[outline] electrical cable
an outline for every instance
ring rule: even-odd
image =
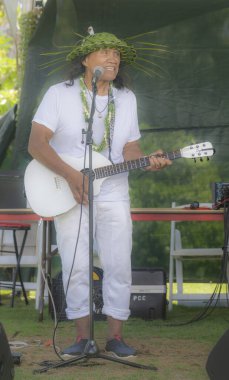
[[[65,298],[67,295],[69,287],[71,277],[75,261],[77,248],[78,246],[79,239],[81,227],[82,217],[83,203],[83,199],[85,192],[85,175],[83,175],[82,192],[82,197],[80,205],[80,213],[78,229],[77,234],[76,242],[74,250],[74,254],[72,264],[69,275],[65,294]],[[64,303],[63,302],[62,307],[59,316],[54,326],[53,337],[52,339],[53,343],[53,347],[55,352],[59,359],[63,361],[65,361],[61,355],[59,353],[56,347],[56,334],[57,330],[64,307]],[[86,168],[86,158],[87,146],[85,145],[84,157],[84,161],[83,170],[87,169]],[[55,307],[54,303],[52,307]]]
[[[47,288],[52,304],[54,316],[54,327],[52,340],[53,344],[53,348],[56,354],[61,361],[65,361],[58,351],[60,351],[59,347],[57,347],[56,342],[56,336],[58,327],[61,317],[63,311],[65,306],[63,302],[61,309],[61,310],[59,314],[59,318],[57,318],[57,315],[56,308],[51,289],[50,288],[45,274],[42,267],[41,262],[38,264],[40,265],[41,273]],[[66,292],[65,291],[65,296],[66,298],[67,294],[69,287],[71,276],[73,269],[75,261],[77,248],[79,239],[81,226],[82,218],[83,203],[81,202],[80,205],[80,211],[79,222],[78,226],[76,242],[74,250],[74,254],[72,263],[67,283]],[[85,193],[85,175],[83,177],[82,188],[82,202]],[[83,169],[82,171],[85,170],[86,166],[86,145],[85,145]],[[54,362],[49,362],[48,364],[47,362],[47,367],[52,367],[53,363]]]
[[[224,206],[224,239],[223,254],[221,262],[221,269],[219,279],[214,289],[212,294],[204,308],[204,309],[195,316],[188,321],[177,323],[166,324],[166,326],[175,327],[187,325],[201,320],[205,318],[211,314],[215,309],[219,301],[222,290],[223,285],[226,281],[226,296],[228,306],[229,302],[228,296],[229,286],[227,272],[229,253],[229,246],[228,248],[229,240],[229,197],[222,203]]]

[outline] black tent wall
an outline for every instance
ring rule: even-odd
[[[229,110],[228,106],[229,90],[229,6],[227,0],[115,0],[111,1],[99,0],[95,1],[87,0],[48,0],[36,31],[30,43],[25,76],[20,103],[12,166],[24,166],[30,158],[27,153],[28,138],[31,126],[31,119],[46,88],[51,84],[62,79],[60,72],[48,76],[50,69],[42,70],[39,65],[48,59],[40,54],[54,49],[58,46],[74,43],[74,31],[86,36],[88,26],[92,25],[96,32],[107,31],[114,33],[120,37],[126,37],[149,31],[156,31],[151,40],[157,43],[166,44],[170,52],[166,60],[156,61],[164,72],[163,76],[150,78],[139,72],[130,70],[139,107],[139,121],[148,124],[148,129],[156,133],[179,130],[191,131],[197,140],[211,140],[218,152],[217,159],[225,159],[228,150]]]

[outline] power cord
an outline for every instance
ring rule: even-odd
[[[66,289],[65,296],[66,298],[68,291],[71,277],[75,261],[77,248],[78,246],[79,239],[81,227],[83,205],[81,201],[80,208],[80,213],[78,229],[76,242],[74,250],[74,254],[71,269],[70,271]],[[59,353],[57,349],[56,342],[56,335],[61,316],[65,306],[63,302],[62,307],[59,316],[54,326],[53,337],[53,347],[55,352],[59,359],[63,361],[65,361],[61,355]],[[83,180],[82,189],[83,187],[82,196],[82,202],[84,197],[85,189],[85,176],[83,176]],[[86,164],[86,144],[85,146],[84,157],[84,161],[83,170],[85,170]],[[55,308],[54,301],[53,303],[53,308]],[[55,310],[55,315],[56,313],[56,308]]]
[[[222,248],[223,252],[221,263],[221,269],[219,279],[215,287],[211,296],[207,302],[203,310],[196,315],[188,321],[179,323],[166,324],[166,326],[173,327],[183,326],[202,320],[210,315],[215,309],[219,301],[222,290],[223,285],[226,281],[226,296],[228,306],[229,302],[228,294],[229,288],[227,268],[228,268],[229,248],[229,202],[229,197],[223,201],[224,209],[224,244]]]
[[[57,318],[56,306],[53,297],[52,292],[49,286],[46,275],[42,267],[41,262],[39,263],[42,275],[43,278],[47,288],[51,301],[53,309],[54,317],[54,327],[52,340],[53,344],[53,347],[56,354],[61,361],[65,361],[58,351],[60,351],[59,347],[57,347],[56,343],[56,339],[57,331],[61,317],[65,307],[64,302],[62,305],[61,310],[59,314],[59,317]],[[81,201],[80,208],[80,214],[78,228],[76,242],[74,250],[74,254],[72,263],[68,279],[65,295],[65,297],[67,297],[70,281],[75,261],[77,248],[78,246],[79,239],[81,227],[83,205]],[[83,176],[82,190],[82,201],[84,196],[85,190],[85,176]],[[86,146],[85,146],[83,170],[85,170],[86,162]],[[47,362],[47,367],[51,367],[53,363],[49,362],[48,364]]]

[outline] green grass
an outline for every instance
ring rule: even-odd
[[[214,291],[216,284],[214,283],[184,283],[183,285],[183,289],[184,293],[191,294],[212,294],[213,290]],[[227,286],[228,285],[224,284],[222,286],[222,294],[225,294],[227,291]],[[173,285],[173,290],[175,294],[177,291],[177,286],[175,282]],[[168,283],[167,286],[167,295],[169,292]]]
[[[214,283],[203,282],[201,283],[184,283],[183,287],[184,289],[184,293],[191,294],[196,294],[200,293],[205,294],[210,294],[214,291],[216,284]],[[0,289],[0,295],[10,295],[12,290],[8,290]],[[226,293],[227,291],[227,285],[223,283],[222,290],[222,294]],[[29,293],[29,297],[33,299],[35,299],[35,291],[30,291]],[[173,290],[175,294],[177,291],[177,285],[175,282],[173,285]],[[167,282],[167,293],[169,299],[169,285]]]
[[[229,317],[227,308],[217,308],[206,318],[197,322],[183,325],[204,310],[200,308],[174,306],[172,312],[167,312],[167,320],[160,320],[148,321],[130,318],[124,328],[124,335],[127,342],[138,349],[139,353],[136,362],[148,365],[153,365],[159,368],[157,372],[134,368],[109,361],[90,358],[86,366],[81,362],[74,366],[51,370],[42,374],[33,374],[34,370],[40,368],[40,363],[46,360],[59,360],[51,346],[53,331],[53,323],[46,305],[43,322],[38,322],[38,312],[35,308],[33,299],[27,307],[23,300],[16,298],[14,308],[10,308],[10,297],[3,297],[3,304],[0,308],[0,318],[10,342],[20,341],[25,342],[29,346],[16,350],[22,353],[21,366],[15,366],[15,380],[48,379],[62,380],[67,379],[105,380],[122,379],[133,380],[137,379],[146,380],[150,379],[161,380],[208,380],[205,368],[207,358],[212,348],[228,327]],[[58,326],[56,344],[62,348],[72,343],[75,338],[74,322],[63,322]],[[94,324],[95,340],[102,351],[104,346],[106,333],[106,322],[97,320]]]

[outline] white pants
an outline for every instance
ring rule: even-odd
[[[131,258],[130,260],[132,245],[132,225],[129,202],[125,201],[123,202],[94,202],[94,235],[103,272],[103,303],[104,301],[103,313],[116,319],[125,320],[130,316],[129,307],[131,287]],[[57,236],[57,243],[62,262],[63,282],[66,295],[67,307],[66,312],[68,319],[74,319],[83,317],[89,315],[89,243],[88,220],[88,207],[83,206],[80,233],[75,258],[74,257],[76,243],[79,223],[80,211],[81,207],[78,205],[68,212],[55,218],[55,224]],[[71,277],[69,282],[69,275],[71,271]]]

